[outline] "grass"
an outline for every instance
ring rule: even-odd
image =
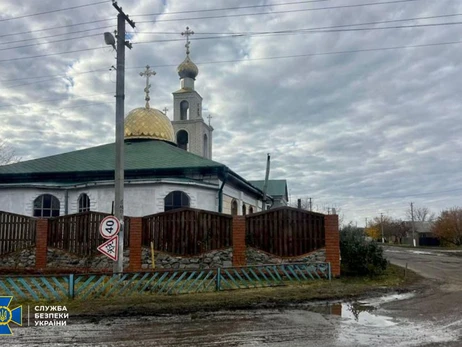
[[[330,281],[320,280],[302,284],[265,288],[234,290],[218,292],[176,295],[141,295],[118,298],[78,300],[54,303],[58,305],[66,305],[71,317],[82,316],[94,318],[112,316],[149,315],[168,314],[183,314],[201,311],[209,311],[274,307],[282,307],[288,304],[293,304],[316,300],[338,300],[349,299],[376,294],[385,293],[394,290],[405,290],[411,287],[419,281],[420,277],[412,272],[396,266],[390,265],[384,275],[375,278],[355,277],[346,277]],[[53,305],[49,302],[22,302],[23,305]]]

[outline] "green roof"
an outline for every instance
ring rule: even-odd
[[[17,163],[4,166],[0,166],[0,182],[2,175],[20,174],[69,173],[99,172],[114,171],[115,165],[115,143],[104,145],[22,162]],[[161,141],[147,140],[149,141],[139,141],[125,142],[125,170],[164,170],[226,167],[223,164],[204,158],[181,149],[168,143]]]
[[[267,194],[274,197],[277,196],[282,196],[286,198],[287,200],[287,181],[285,180],[268,180]],[[260,190],[263,190],[265,180],[252,180],[248,182]]]

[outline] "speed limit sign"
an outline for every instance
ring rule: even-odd
[[[110,239],[117,235],[119,233],[120,229],[120,223],[118,219],[114,216],[106,216],[101,222],[99,230],[102,237],[106,239]]]

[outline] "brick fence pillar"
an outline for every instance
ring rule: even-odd
[[[36,222],[36,253],[35,266],[36,270],[41,270],[46,268],[47,264],[47,247],[48,229],[49,223],[48,219],[38,219]]]
[[[246,221],[244,216],[233,216],[232,226],[233,240],[233,266],[247,266],[246,255],[246,243],[245,239],[246,229]]]
[[[129,244],[130,248],[129,259],[129,271],[141,271],[141,262],[142,248],[141,250],[142,242],[142,217],[130,217],[130,237]]]
[[[339,226],[338,215],[325,215],[325,231],[326,253],[326,261],[331,263],[331,269],[333,277],[340,277],[340,249],[339,230]]]

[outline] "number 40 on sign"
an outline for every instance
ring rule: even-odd
[[[101,221],[100,228],[100,233],[102,237],[106,239],[110,239],[117,235],[119,233],[120,229],[120,224],[119,220],[115,217],[113,216],[107,216]]]

